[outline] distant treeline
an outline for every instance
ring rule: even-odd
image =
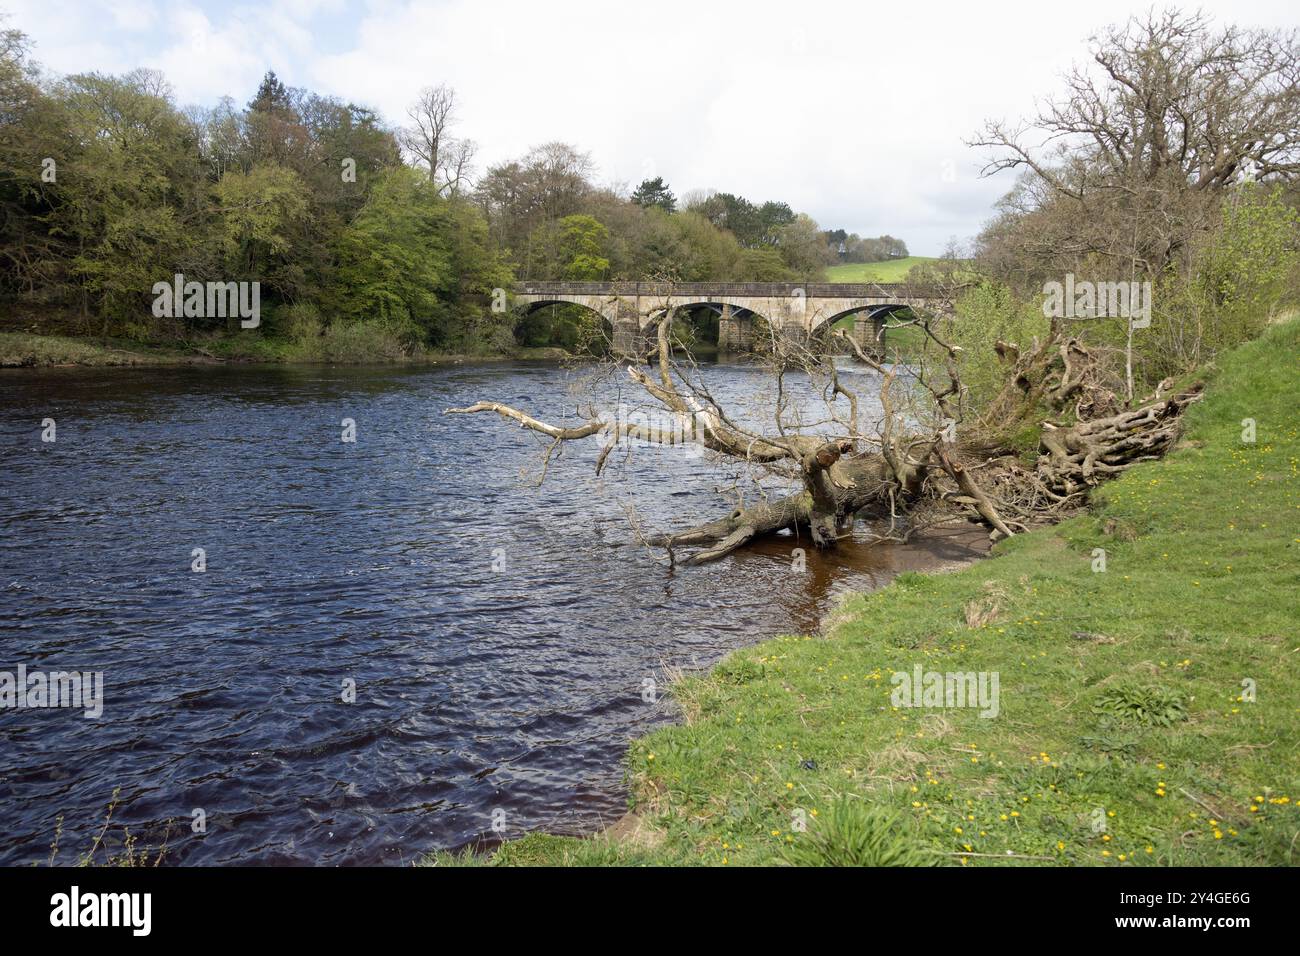
[[[163,342],[213,338],[239,327],[236,320],[154,315],[151,288],[177,274],[198,282],[258,282],[263,312],[259,335],[310,342],[356,324],[402,349],[497,350],[550,333],[489,309],[492,289],[510,287],[517,278],[735,280],[818,278],[828,263],[906,256],[906,246],[890,237],[864,240],[840,230],[826,231],[782,202],[754,203],[730,193],[698,193],[679,202],[661,178],[647,180],[630,193],[597,183],[591,157],[567,144],[549,143],[474,176],[474,145],[449,133],[456,120],[454,92],[442,86],[423,90],[409,111],[410,126],[392,129],[370,108],[285,85],[271,72],[245,107],[227,97],[213,108],[179,108],[163,75],[143,68],[124,75],[47,76],[30,60],[27,36],[14,28],[0,33],[0,284],[7,328]]]

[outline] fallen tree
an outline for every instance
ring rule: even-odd
[[[674,361],[673,309],[663,308],[653,326],[655,338],[648,366],[624,362],[625,375],[671,420],[671,428],[630,421],[589,405],[581,424],[564,426],[549,423],[508,405],[485,400],[444,414],[494,413],[551,439],[542,468],[563,443],[595,438],[603,442],[595,467],[600,474],[614,449],[630,439],[653,444],[696,443],[718,458],[732,460],[794,486],[789,494],[735,507],[729,514],[688,529],[643,536],[646,544],[664,549],[675,564],[679,550],[690,549],[682,563],[698,564],[719,559],[757,537],[788,529],[807,537],[817,548],[832,548],[860,517],[874,523],[878,537],[903,540],[919,528],[957,520],[974,520],[988,527],[993,538],[1006,537],[1081,505],[1089,487],[1167,449],[1177,435],[1179,413],[1198,396],[1195,390],[1118,412],[1114,395],[1100,386],[1096,364],[1086,346],[1054,327],[1048,341],[1034,343],[1025,353],[1009,342],[997,346],[1008,367],[1008,386],[990,411],[1005,418],[1042,406],[1058,411],[1072,405],[1073,423],[1042,422],[1042,444],[1036,464],[1029,467],[985,424],[965,425],[959,348],[942,341],[930,317],[911,318],[889,326],[918,325],[943,368],[933,368],[925,359],[910,369],[884,365],[841,332],[837,339],[880,376],[880,418],[867,426],[859,420],[861,397],[845,384],[825,349],[772,337],[770,356],[776,400],[773,428],[761,432],[741,424],[712,396],[695,368]],[[824,400],[825,415],[810,424],[791,413],[786,380],[790,374],[807,375]],[[1095,419],[1084,416],[1100,409],[1108,413]]]

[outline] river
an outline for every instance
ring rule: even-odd
[[[973,556],[969,532],[905,547],[848,542],[831,558],[810,551],[799,571],[793,538],[776,537],[709,567],[673,570],[634,539],[626,504],[653,530],[714,518],[732,507],[716,490],[730,480],[686,448],[640,448],[614,454],[603,477],[593,475],[597,443],[570,444],[534,488],[544,441],[492,415],[443,416],[442,409],[491,398],[558,419],[575,408],[574,372],[551,364],[501,363],[445,367],[216,367],[14,370],[0,376],[0,669],[102,671],[105,703],[99,720],[73,709],[0,709],[0,865],[43,862],[62,816],[59,862],[68,864],[89,847],[118,791],[102,860],[120,845],[122,827],[173,864],[401,864],[428,851],[533,831],[586,832],[617,819],[626,807],[621,760],[628,741],[674,718],[662,691],[667,670],[704,668],[727,652],[777,634],[810,632],[844,592],[878,587],[900,570]],[[719,364],[704,369],[717,396],[737,400],[765,389],[761,370]],[[874,373],[857,370],[864,397],[875,393]],[[356,442],[341,441],[343,418],[355,421]],[[205,550],[206,571],[192,571],[195,548]],[[55,421],[54,442],[41,441],[46,418]]]

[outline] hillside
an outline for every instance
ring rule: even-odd
[[[834,283],[867,282],[900,282],[905,280],[908,272],[912,267],[921,263],[937,261],[933,257],[909,256],[904,258],[882,262],[842,264],[828,267],[826,271],[828,281]]]

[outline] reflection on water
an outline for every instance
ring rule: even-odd
[[[594,476],[595,443],[566,447],[539,490],[530,486],[543,442],[493,416],[442,416],[442,409],[490,397],[559,418],[575,408],[568,373],[551,365],[505,364],[454,368],[239,368],[15,371],[0,376],[0,668],[103,670],[106,710],[98,722],[71,711],[0,710],[0,864],[43,861],[61,815],[65,862],[84,850],[115,789],[121,790],[114,818],[144,843],[168,842],[170,863],[399,863],[433,848],[463,845],[491,833],[493,810],[504,810],[507,837],[535,828],[574,833],[611,821],[624,809],[621,758],[628,741],[673,717],[667,704],[642,702],[642,680],[672,667],[704,667],[729,650],[778,633],[810,631],[844,591],[877,587],[900,570],[963,558],[984,536],[964,531],[908,548],[848,541],[833,558],[807,550],[805,571],[792,570],[793,537],[774,537],[715,565],[674,571],[634,540],[624,505],[631,500],[648,528],[681,527],[730,509],[716,490],[728,480],[685,449],[637,449]],[[763,386],[757,370],[718,366],[706,371],[718,395],[739,401]],[[356,420],[356,444],[339,441],[344,417]],[[41,443],[40,422],[56,419],[57,442]],[[195,547],[207,551],[207,572],[189,570]],[[207,833],[190,832],[194,809],[205,811]]]

